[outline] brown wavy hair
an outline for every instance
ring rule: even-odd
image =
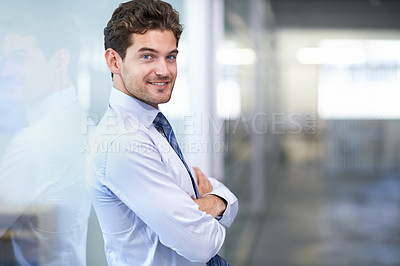
[[[131,34],[144,34],[149,30],[171,30],[176,38],[176,44],[178,45],[181,34],[183,30],[183,26],[179,22],[179,14],[170,4],[160,0],[133,0],[120,4],[118,8],[113,12],[112,16],[104,30],[104,41],[105,49],[112,48],[124,59],[126,55],[127,48],[132,44],[131,39]]]

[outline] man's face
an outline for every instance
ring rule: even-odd
[[[44,55],[43,51],[36,46],[36,39],[33,35],[27,36],[23,36],[19,34],[10,34],[5,36],[2,45],[3,62],[2,67],[0,70],[1,79],[4,83],[4,87],[10,96],[18,97],[20,95],[25,103],[30,104],[42,99],[47,94],[51,87],[53,73],[51,65]]]
[[[150,30],[143,34],[132,34],[132,45],[127,48],[126,56],[121,63],[121,77],[124,88],[118,88],[124,92],[158,109],[158,104],[169,102],[171,96],[177,74],[176,56],[178,54],[175,37],[172,31],[168,30]]]

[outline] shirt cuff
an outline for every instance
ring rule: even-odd
[[[209,194],[217,196],[225,200],[227,203],[226,209],[220,217],[217,216],[216,218],[219,222],[221,224],[226,227],[229,227],[233,222],[237,214],[238,210],[238,201],[235,195],[227,188],[221,183],[213,178],[209,178],[211,183],[213,187],[213,191],[209,193],[205,194],[205,195]]]

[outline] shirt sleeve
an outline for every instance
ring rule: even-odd
[[[212,192],[205,194],[206,195],[210,194],[218,196],[222,198],[227,202],[227,206],[222,216],[219,220],[219,223],[226,227],[229,227],[233,222],[238,212],[239,205],[236,197],[225,185],[214,178],[209,178],[210,181],[213,188]]]
[[[225,228],[215,219],[210,215],[200,211],[198,206],[187,193],[182,190],[167,170],[165,164],[159,151],[146,134],[135,133],[134,139],[128,134],[120,136],[112,145],[111,150],[108,154],[105,177],[101,182],[109,189],[157,234],[162,244],[174,250],[183,257],[195,262],[206,262],[218,252],[223,244],[225,237]]]

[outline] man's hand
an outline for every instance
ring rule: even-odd
[[[204,173],[197,167],[193,167],[195,174],[200,198],[193,201],[198,205],[200,210],[209,214],[213,216],[214,218],[220,215],[222,215],[225,210],[227,205],[226,201],[219,197],[211,194],[204,196],[206,194],[212,192],[213,188],[210,181]]]
[[[210,182],[205,174],[197,167],[193,167],[195,173],[197,184],[199,194],[200,198],[202,197],[206,194],[211,192],[213,188]]]
[[[208,214],[212,215],[214,218],[223,214],[227,206],[225,201],[219,197],[215,195],[210,194],[195,200],[193,201],[198,205],[200,210],[207,213]]]

